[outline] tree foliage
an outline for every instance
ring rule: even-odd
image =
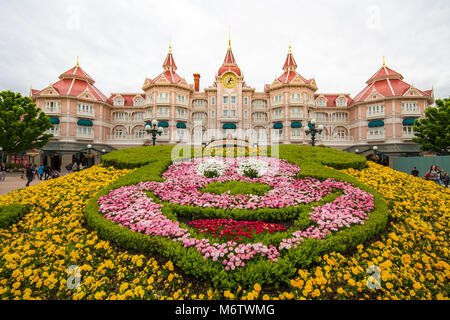
[[[0,94],[0,146],[3,147],[3,151],[9,153],[20,153],[30,149],[42,147],[48,143],[52,135],[44,132],[53,126],[48,116],[32,102],[30,98],[21,96],[21,94],[10,91],[2,91]]]
[[[423,151],[429,151],[436,152],[440,154],[448,154],[450,151],[450,98],[436,100],[436,108],[432,107],[425,110],[425,118],[416,121],[414,125],[414,131],[415,137],[412,141],[419,143]]]

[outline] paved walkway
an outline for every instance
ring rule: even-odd
[[[21,177],[21,173],[19,172],[8,172],[6,175],[5,181],[0,181],[0,196],[3,195],[7,194],[12,191],[16,190],[20,188],[24,188],[26,187],[27,179],[22,179]],[[37,177],[30,183],[30,187],[38,184],[44,181],[43,179],[42,181]]]

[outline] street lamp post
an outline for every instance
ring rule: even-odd
[[[87,145],[88,153],[88,169],[91,165],[91,153],[92,145],[90,144]]]
[[[4,163],[3,162],[3,149],[4,148],[0,147],[0,164]]]
[[[158,122],[155,118],[151,123],[151,125],[148,123],[146,124],[144,128],[147,133],[152,135],[153,142],[153,146],[157,145],[156,144],[156,137],[157,135],[161,136],[163,131],[164,130],[160,127],[158,127]]]
[[[318,125],[316,130],[316,119],[312,119],[310,123],[306,126],[305,131],[306,135],[311,134],[312,146],[315,146],[316,134],[320,134],[321,133],[323,129],[323,125]]]
[[[373,146],[373,149],[372,147],[376,160],[377,158],[377,163],[378,161],[381,165],[382,155],[378,150],[378,147],[377,146]]]

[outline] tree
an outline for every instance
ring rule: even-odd
[[[5,153],[20,153],[35,148],[40,148],[47,144],[53,135],[44,132],[49,129],[54,125],[52,125],[48,116],[32,102],[30,98],[26,97],[22,97],[20,93],[15,93],[11,91],[2,91],[0,94],[0,145]]]
[[[450,98],[446,98],[444,100],[438,99],[436,102],[437,108],[431,107],[425,110],[425,118],[419,120],[414,123],[414,135],[417,136],[411,140],[420,144],[423,151],[430,151],[442,154],[448,154],[450,151]]]

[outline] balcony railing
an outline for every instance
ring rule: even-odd
[[[402,138],[405,139],[411,139],[415,137],[414,133],[412,132],[402,132]]]
[[[95,114],[94,112],[82,111],[78,110],[77,113],[78,116],[86,117],[91,118],[95,118]]]
[[[301,99],[291,99],[290,101],[290,105],[303,105],[305,104],[303,100]]]
[[[366,118],[369,119],[376,119],[383,118],[385,116],[385,112],[384,111],[382,112],[374,112],[368,113],[367,111]]]
[[[304,119],[304,117],[302,113],[291,113],[290,115],[290,119],[293,120],[300,120]]]
[[[263,103],[265,104],[259,103],[252,103],[252,109],[255,110],[267,110],[267,104]]]
[[[187,113],[183,114],[178,114],[177,112],[176,116],[176,120],[182,120],[187,121],[188,119],[188,115]]]
[[[48,134],[53,134],[53,137],[58,137],[60,136],[60,132],[59,128],[54,128],[50,129],[44,132]]]
[[[170,118],[170,114],[168,113],[163,113],[157,112],[156,114],[156,118],[159,120],[168,120]]]
[[[372,140],[370,141],[377,140],[385,140],[385,135],[384,133],[382,134],[368,134],[367,136],[367,140]]]
[[[284,115],[283,114],[279,115],[281,114],[273,114],[271,118],[272,121],[281,120],[285,119],[284,118]]]
[[[222,122],[238,122],[240,119],[236,116],[223,116],[218,119]]]
[[[52,107],[44,106],[43,111],[47,114],[58,114],[62,111],[61,110],[60,106],[54,106]]]
[[[168,104],[170,103],[170,99],[167,99],[157,98],[156,103],[159,104]]]
[[[265,118],[254,118],[253,117],[252,122],[256,124],[266,123],[267,121],[267,119]]]
[[[401,114],[405,116],[418,116],[420,115],[420,111],[418,107],[414,108],[408,108],[402,107]]]
[[[271,105],[273,106],[277,106],[285,104],[284,103],[284,101],[272,101]]]
[[[94,139],[94,132],[88,133],[83,133],[77,132],[76,137],[78,139]]]

